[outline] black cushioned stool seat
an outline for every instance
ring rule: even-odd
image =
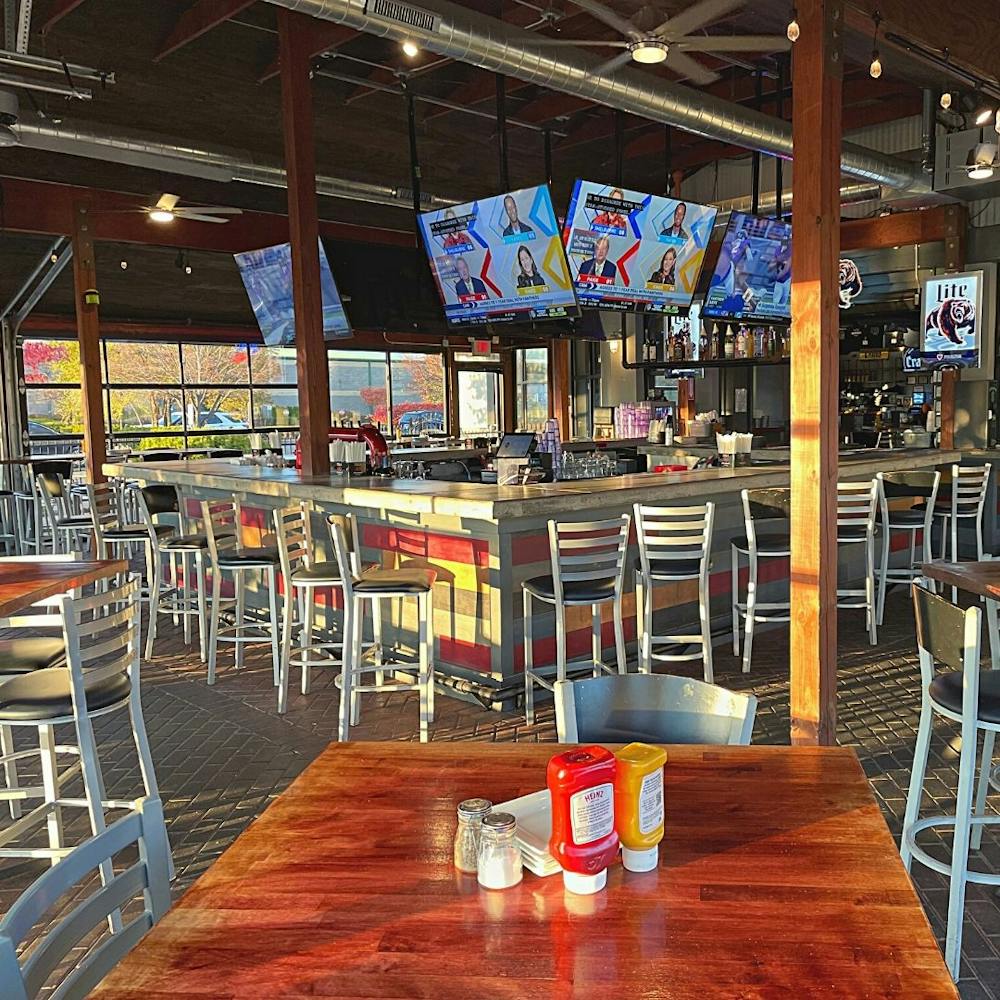
[[[931,699],[954,713],[961,714],[963,695],[963,676],[961,671],[950,671],[938,674],[932,681],[928,689]],[[983,721],[1000,724],[1000,671],[986,670],[979,673],[979,698],[978,717]]]
[[[26,674],[41,669],[56,666],[65,658],[65,646],[62,637],[46,637],[34,636],[4,640],[0,640],[0,678]]]
[[[391,570],[379,569],[367,571],[354,584],[354,592],[361,594],[396,593],[417,595],[431,590],[436,579],[436,571],[428,568],[414,567]]]
[[[614,599],[615,577],[599,580],[563,581],[563,594],[566,603],[592,603]],[[552,575],[529,579],[523,583],[524,589],[538,598],[555,601],[554,581]]]
[[[64,668],[50,668],[15,677],[0,683],[0,722],[30,721],[71,717],[73,713],[69,672]],[[88,710],[93,712],[116,704],[128,698],[130,691],[130,681],[125,672],[96,682],[85,683]]]

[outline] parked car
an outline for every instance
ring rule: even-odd
[[[226,413],[218,411],[204,411],[200,414],[197,423],[189,425],[189,430],[202,429],[216,431],[246,430],[248,425]],[[173,413],[170,419],[170,426],[180,427],[182,423],[182,413]]]
[[[444,431],[444,416],[441,411],[432,409],[408,411],[399,416],[398,427],[401,433],[405,435],[414,435],[427,432]]]

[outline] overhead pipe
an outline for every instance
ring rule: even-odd
[[[22,122],[14,128],[23,146],[31,148],[113,162],[159,171],[164,171],[225,183],[234,181],[278,188],[287,187],[285,169],[278,165],[255,161],[246,154],[228,152],[54,125],[42,122]],[[407,208],[412,200],[412,190],[407,187],[397,187],[328,176],[316,175],[317,193],[323,196]],[[454,200],[423,194],[420,203],[427,209],[455,204]]]
[[[570,47],[555,49],[537,45],[538,37],[492,18],[472,12],[445,0],[434,0],[433,5],[400,4],[386,0],[268,0],[270,4],[399,42],[409,40],[434,53],[553,90],[570,94],[654,121],[676,126],[690,133],[788,159],[792,158],[792,128],[787,122],[647,73],[624,68],[608,75],[597,72],[601,59]],[[869,182],[917,194],[931,190],[923,173],[910,162],[845,142],[840,155],[843,172]]]
[[[921,166],[925,175],[933,176],[935,170],[936,150],[937,101],[934,91],[929,88],[924,88],[922,94],[921,139]]]
[[[842,186],[840,190],[841,205],[846,205],[884,199],[886,193],[879,184],[857,183]],[[739,212],[755,214],[753,210],[753,195],[717,200],[711,203],[720,209],[720,213]],[[760,194],[757,205],[757,211],[763,214],[775,213],[778,202],[774,192]],[[786,213],[791,212],[792,200],[792,191],[785,190],[781,197],[781,212]]]

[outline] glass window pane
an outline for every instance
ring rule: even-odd
[[[298,426],[299,420],[298,388],[283,388],[255,389],[253,395],[254,407],[253,422],[255,427],[275,427]]]
[[[242,384],[249,382],[249,345],[186,344],[182,345],[184,379],[186,384],[201,383],[215,384],[219,383]]]
[[[249,431],[232,431],[207,434],[190,435],[187,440],[187,446],[191,448],[228,448],[239,449],[245,452],[249,451]]]
[[[276,384],[297,385],[296,353],[294,347],[271,347],[250,345],[251,378],[254,384]]]
[[[416,434],[428,431],[443,431],[445,427],[444,407],[445,386],[443,356],[436,354],[411,353],[394,353],[390,355],[391,367],[392,429],[399,428],[403,434]]]
[[[375,352],[330,352],[330,388],[331,412],[334,420],[369,418],[384,426],[387,419],[387,372],[386,355]]]
[[[178,385],[181,381],[180,358],[177,344],[136,342],[110,341],[106,343],[108,371],[108,381],[114,384],[163,384]]]
[[[188,388],[185,393],[185,420],[188,430],[203,430],[215,433],[230,433],[234,431],[244,431],[249,428],[249,390],[203,387],[199,388]]]
[[[543,429],[545,422],[548,418],[548,392],[547,385],[527,384],[524,388],[524,393],[522,413],[518,423],[519,429],[539,431]]]
[[[181,387],[171,388],[128,389],[109,389],[112,432],[150,432],[162,428],[181,429],[183,408]]]
[[[78,388],[27,388],[26,397],[28,424],[27,429],[30,437],[46,438],[66,434],[81,434],[83,430],[82,390]]]
[[[79,384],[80,376],[79,345],[76,341],[30,339],[23,342],[23,360],[25,380],[27,384],[41,384],[62,383]]]
[[[499,386],[500,378],[496,373],[480,371],[469,371],[459,370],[458,376],[459,422],[459,433],[461,437],[491,435],[497,432],[499,425]]]
[[[547,382],[548,372],[548,352],[546,348],[524,349],[520,354],[523,366],[523,381],[530,382]]]
[[[186,446],[184,438],[180,434],[149,437],[125,434],[115,434],[115,444],[120,447],[128,447],[135,451],[181,450]]]

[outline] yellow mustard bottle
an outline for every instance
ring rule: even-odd
[[[622,862],[625,869],[632,872],[649,872],[658,866],[658,846],[664,835],[664,814],[663,769],[667,759],[666,751],[661,748],[641,743],[631,743],[616,753],[615,806],[615,823],[622,847]]]

